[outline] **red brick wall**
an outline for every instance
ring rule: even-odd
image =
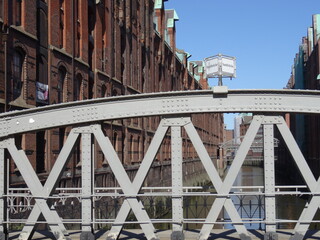
[[[26,52],[25,75],[24,81],[26,94],[21,100],[13,102],[11,89],[7,88],[9,110],[28,108],[36,106],[36,89],[38,58],[40,52],[46,56],[48,64],[49,105],[58,103],[59,67],[64,67],[67,72],[64,88],[63,101],[74,101],[75,81],[79,75],[82,79],[79,100],[101,97],[162,91],[193,90],[207,87],[206,80],[201,75],[201,83],[197,82],[194,77],[188,70],[188,62],[186,58],[182,61],[176,57],[175,36],[175,27],[169,30],[172,42],[167,44],[164,40],[164,27],[166,27],[164,9],[157,9],[155,13],[158,17],[159,34],[155,33],[153,20],[154,4],[153,0],[140,0],[131,5],[129,1],[103,1],[99,4],[88,5],[88,1],[84,0],[73,1],[77,4],[72,10],[72,1],[65,0],[63,7],[64,18],[63,47],[60,48],[60,11],[59,1],[47,1],[48,35],[48,47],[41,49],[38,43],[37,20],[37,1],[25,0],[22,6],[22,26],[14,26],[14,19],[13,6],[11,0],[7,13],[13,13],[10,20],[13,25],[9,33],[8,68],[9,72],[15,47],[21,47]],[[133,164],[141,161],[160,120],[159,116],[126,120],[107,121],[103,127],[106,134],[117,147],[118,156],[124,164]],[[223,137],[223,114],[204,114],[192,116],[193,121],[211,156],[216,155],[216,150]],[[60,129],[47,130],[46,137],[45,170],[49,173],[59,153]],[[169,135],[161,146],[157,159],[163,161],[170,159],[170,140]],[[183,136],[185,159],[198,157],[185,132]],[[100,148],[96,145],[96,168],[102,171],[106,167],[103,155]],[[35,134],[29,134],[24,137],[24,149],[36,149]],[[4,101],[3,66],[0,70],[0,98]],[[71,157],[68,168],[75,172],[77,163],[75,157]],[[89,32],[89,11],[95,22],[94,32]],[[36,151],[29,151],[32,164],[36,169]],[[3,58],[3,44],[0,44],[0,58]],[[80,35],[79,50],[75,41]],[[65,131],[65,139],[70,131],[69,126]],[[137,8],[137,12],[132,11],[133,7]],[[71,19],[78,14],[78,19]]]

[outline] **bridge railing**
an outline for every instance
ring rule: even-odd
[[[51,200],[56,199],[63,201],[71,196],[81,201],[80,217],[81,227],[81,239],[93,239],[93,224],[99,223],[92,210],[95,206],[96,199],[108,194],[108,197],[120,196],[124,199],[114,219],[107,219],[103,222],[112,224],[107,239],[117,239],[131,210],[147,239],[157,239],[154,223],[161,220],[151,219],[140,199],[144,196],[162,195],[171,197],[172,218],[163,220],[170,223],[172,228],[172,239],[183,239],[184,224],[201,221],[202,225],[198,239],[207,239],[215,224],[224,224],[218,220],[223,207],[230,216],[230,220],[242,239],[252,238],[245,225],[246,219],[241,218],[230,196],[235,195],[252,194],[248,192],[233,192],[233,184],[258,131],[262,125],[263,131],[264,178],[264,188],[254,193],[264,197],[265,207],[263,220],[267,238],[275,238],[277,229],[276,206],[276,195],[283,194],[275,185],[274,127],[277,127],[309,189],[310,200],[298,220],[287,220],[297,222],[294,231],[293,239],[302,239],[306,232],[320,204],[320,183],[314,177],[308,165],[282,116],[284,112],[292,112],[316,114],[320,113],[319,93],[310,91],[303,92],[293,91],[243,91],[224,93],[210,93],[206,91],[173,93],[168,93],[89,101],[5,114],[0,121],[0,160],[0,196],[0,239],[7,237],[7,224],[11,223],[8,219],[8,208],[14,210],[17,204],[11,199],[20,194],[34,203],[20,235],[20,239],[30,239],[41,214],[57,239],[68,239],[68,234],[64,222],[73,223],[73,220],[62,220]],[[251,112],[256,113],[248,130],[224,179],[221,179],[217,170],[188,114],[203,112]],[[102,131],[101,120],[116,119],[145,116],[163,116],[160,123],[133,180],[130,179],[110,140]],[[25,151],[18,148],[14,138],[16,134],[58,127],[60,126],[73,126],[64,145],[59,154],[45,183],[41,183],[30,162]],[[183,153],[181,132],[182,128],[187,133],[216,192],[185,192],[183,184]],[[142,192],[144,182],[165,136],[171,130],[171,187],[169,192]],[[102,193],[103,188],[97,192],[94,187],[94,160],[92,156],[92,138],[100,147],[121,189],[121,194],[115,189],[109,193]],[[77,140],[81,138],[81,188],[76,189],[70,194],[58,192],[56,187],[62,175]],[[204,219],[185,219],[183,211],[183,198],[195,195],[208,195],[216,197]],[[6,152],[10,155],[27,186],[28,193],[8,187]],[[286,193],[298,194],[297,190]]]

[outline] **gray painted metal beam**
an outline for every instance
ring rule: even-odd
[[[5,155],[5,148],[4,144],[0,143],[0,240],[4,240],[8,239],[8,235],[6,223],[4,223],[7,219],[7,199],[5,196],[7,193],[7,171]]]
[[[158,239],[155,234],[153,225],[148,215],[145,210],[142,206],[138,201],[136,195],[135,187],[132,183],[129,178],[108,137],[105,137],[101,129],[101,126],[97,125],[92,128],[97,141],[101,148],[101,149],[105,156],[124,194],[130,196],[125,199],[129,204],[138,221],[142,222],[140,225],[145,235],[148,240],[154,239]]]
[[[195,128],[189,119],[189,123],[185,127],[187,133],[197,152],[199,157],[205,168],[206,172],[207,172],[212,183],[216,190],[220,189],[222,185],[222,181],[209,155],[198,134]],[[249,234],[242,222],[241,218],[238,213],[235,207],[230,198],[227,198],[225,202],[225,207],[230,216],[234,217],[232,220],[239,223],[235,227],[238,233],[249,237]],[[199,239],[207,239],[213,227],[213,225],[206,229],[200,234]]]
[[[91,154],[91,132],[95,135],[124,193],[127,197],[110,232],[116,239],[131,208],[132,209],[148,239],[156,239],[153,226],[141,203],[136,196],[141,187],[168,127],[172,127],[173,145],[171,149],[178,152],[172,154],[174,175],[181,177],[179,164],[181,157],[179,152],[181,138],[180,127],[184,126],[219,195],[212,207],[200,234],[200,239],[207,239],[219,213],[224,205],[232,220],[241,224],[234,225],[241,238],[249,238],[248,232],[242,223],[241,219],[228,195],[254,137],[261,123],[265,125],[264,129],[268,136],[265,140],[266,176],[266,217],[270,224],[274,222],[274,188],[273,137],[270,137],[272,124],[276,124],[297,164],[311,192],[315,193],[320,191],[320,182],[315,179],[303,156],[282,117],[274,116],[255,116],[244,140],[239,149],[227,176],[223,183],[220,178],[197,132],[186,114],[192,113],[215,112],[248,112],[271,113],[294,112],[320,114],[320,91],[293,91],[244,90],[240,91],[230,91],[225,96],[215,95],[210,91],[194,91],[151,94],[101,99],[52,106],[30,110],[0,114],[0,138],[5,139],[19,133],[70,125],[82,124],[104,120],[134,117],[167,115],[171,117],[162,121],[135,179],[131,182],[108,138],[104,136],[100,125],[93,125],[89,127],[79,128],[77,133],[73,133],[60,154],[45,185],[42,186],[28,159],[23,151],[19,151],[14,144],[13,138],[3,141],[17,165],[33,196],[37,196],[36,204],[31,213],[20,239],[30,239],[35,223],[42,212],[57,238],[66,238],[65,229],[56,211],[49,209],[46,200],[52,192],[63,171],[79,133],[83,135],[84,140],[82,152],[86,166],[92,168]],[[315,195],[311,200],[308,207],[303,211],[295,228],[295,234],[293,239],[301,239],[320,204],[320,196]],[[83,170],[84,186],[83,199],[92,194],[92,172],[87,169]],[[180,179],[176,178],[173,182],[173,196],[179,196],[173,199],[173,205],[180,209],[181,202],[180,193]],[[83,227],[84,232],[91,231],[91,210],[84,210]],[[174,229],[182,230],[181,212],[174,211]],[[4,184],[0,178],[0,195],[5,193]],[[267,232],[275,232],[275,225],[267,225]],[[3,157],[3,146],[0,145],[0,162]],[[0,199],[0,213],[4,207],[4,201]],[[87,207],[92,203],[90,198],[83,206]],[[4,168],[0,163],[0,175]],[[4,214],[0,220],[0,226],[4,219]],[[85,235],[82,239],[93,236]],[[0,231],[4,231],[3,226]]]
[[[313,174],[308,165],[292,134],[285,121],[281,117],[281,123],[277,124],[277,126],[285,142],[304,179],[307,185],[311,192],[316,193],[320,192],[320,178],[317,182],[313,175]],[[314,194],[309,204],[304,208],[294,229],[295,233],[291,238],[293,240],[302,240],[305,235],[316,212],[320,205],[320,196]]]
[[[149,171],[153,161],[159,149],[165,135],[168,129],[168,126],[165,126],[165,120],[161,120],[157,130],[156,131],[148,149],[142,162],[132,183],[136,195],[139,192],[144,181]],[[122,223],[126,220],[131,208],[128,202],[124,201],[123,205],[121,207],[113,225],[111,229],[108,234],[108,239],[117,239],[122,229],[123,225]]]
[[[85,240],[93,238],[94,240],[92,225],[91,226],[92,218],[92,199],[91,195],[93,194],[93,185],[94,179],[92,179],[93,160],[91,158],[92,154],[91,137],[91,132],[87,132],[91,128],[81,128],[85,131],[81,135],[81,149],[82,153],[81,164],[81,183],[82,187],[81,202],[81,214],[82,218],[81,229],[82,232],[79,238]]]
[[[316,180],[313,175],[313,174],[308,165],[300,149],[291,132],[286,123],[282,117],[278,118],[281,122],[277,124],[276,124],[290,152],[294,160],[298,167],[298,168],[311,191],[315,193],[316,187]]]
[[[75,143],[80,133],[76,133],[77,128],[71,130],[69,135],[61,150],[49,175],[44,186],[41,188],[43,197],[46,198],[51,195],[55,188],[55,187],[60,179],[64,169],[68,161]],[[22,239],[30,239],[32,236],[34,231],[35,223],[38,219],[41,213],[41,209],[36,206],[32,210],[28,218],[27,223],[24,227],[22,231],[23,234],[19,237]],[[67,232],[64,232],[65,236],[69,236]],[[55,211],[53,208],[51,211]]]
[[[250,237],[244,225],[241,223],[242,221],[240,217],[231,200],[227,196],[238,173],[250,146],[253,141],[256,134],[262,121],[262,116],[255,116],[241,145],[226,178],[225,182],[222,181],[207,152],[200,138],[191,122],[184,126],[200,158],[203,163],[206,170],[213,184],[216,189],[218,194],[226,195],[224,197],[220,197],[216,199],[206,219],[206,222],[203,226],[200,233],[199,239],[203,240],[208,238],[212,228],[213,228],[213,224],[211,223],[216,221],[223,206],[225,206],[228,212],[231,219],[236,222],[240,223],[235,225],[237,231],[242,239],[246,239]]]
[[[182,148],[181,127],[179,126],[172,126],[171,129],[171,155],[172,177],[172,195],[173,193],[172,202],[172,222],[173,220],[172,228],[173,232],[171,238],[172,239],[180,239],[180,240],[184,239],[183,234],[183,196],[182,198],[183,191],[183,187],[182,164]]]
[[[157,116],[198,113],[211,112],[230,112],[275,113],[289,112],[304,113],[320,113],[320,95],[318,91],[261,90],[231,90],[225,95],[215,95],[210,91],[196,91],[174,92],[151,94],[142,94],[131,96],[98,99],[61,104],[27,110],[11,112],[11,113],[0,114],[0,137],[6,137],[13,134],[26,132],[36,130],[53,128],[63,126],[95,122],[103,120],[149,116]]]
[[[252,143],[261,124],[262,120],[262,116],[254,116],[251,124],[237,152],[235,157],[222,185],[219,190],[216,191],[220,194],[225,195],[225,197],[217,198],[214,202],[210,211],[206,219],[206,222],[214,222],[217,220],[218,216],[217,212],[220,212],[225,203],[227,196],[230,191],[233,184],[238,174]],[[208,236],[213,226],[212,224],[205,224],[202,228],[200,233],[201,239],[207,239],[202,236]],[[247,239],[248,237],[245,232],[239,232],[241,239]],[[231,220],[235,217],[229,213]]]
[[[10,139],[8,142],[7,148],[11,156],[15,162],[22,176],[30,190],[31,194],[36,197],[35,200],[36,204],[33,208],[39,208],[57,240],[58,239],[67,239],[67,232],[60,218],[56,212],[51,210],[47,204],[46,200],[47,196],[43,190],[43,187],[31,165],[23,150],[18,150],[14,143],[14,139]],[[20,239],[29,239],[31,232],[24,232],[20,234]],[[34,226],[34,222],[29,225],[33,225],[32,230]]]
[[[276,229],[276,216],[275,193],[275,189],[274,154],[274,133],[273,124],[264,124],[263,127],[264,152],[264,172],[265,198],[265,210],[266,226],[266,230],[265,239],[275,239]]]

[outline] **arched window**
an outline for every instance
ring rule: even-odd
[[[81,100],[82,100],[81,92],[82,82],[82,75],[79,73],[78,73],[75,78],[74,81],[74,90],[73,88],[74,94],[74,101]]]
[[[13,99],[14,100],[21,96],[23,87],[23,68],[25,55],[23,51],[20,49],[16,49],[14,52],[13,58],[12,69],[12,75]]]
[[[64,100],[64,87],[66,75],[66,70],[65,68],[61,66],[58,71],[58,83],[57,87],[58,97],[58,103],[62,103]]]

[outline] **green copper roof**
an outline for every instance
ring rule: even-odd
[[[176,52],[176,55],[182,63],[183,60],[185,55],[184,53],[180,53]]]
[[[179,20],[179,18],[175,10],[173,9],[169,9],[171,10],[165,10],[168,11],[173,12],[173,16],[168,18],[167,23],[167,27],[170,28],[174,27],[175,21]]]

